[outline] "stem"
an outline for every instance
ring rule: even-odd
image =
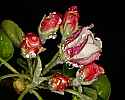
[[[50,76],[46,77],[42,77],[39,79],[39,83],[41,83],[50,79],[52,77]]]
[[[81,84],[78,88],[79,93],[82,93],[83,92]]]
[[[9,75],[5,75],[0,77],[0,81],[3,79],[11,77],[22,77],[27,79],[31,81],[31,78],[23,74],[7,74]]]
[[[29,58],[28,60],[27,58],[29,72],[32,77],[33,75],[33,71],[32,66],[31,62],[32,64],[32,59]]]
[[[51,69],[55,66],[56,62],[59,57],[59,50],[48,64],[47,64],[42,72],[41,76],[42,76],[48,73],[50,69]]]
[[[45,86],[40,85],[40,86],[37,87],[40,89],[44,89],[49,90],[49,88]],[[37,88],[36,87],[36,89],[37,89]]]
[[[35,58],[33,61],[32,68],[33,72],[32,72],[34,75],[34,71],[36,67],[36,62],[37,62]]]
[[[18,100],[23,100],[23,97],[28,93],[31,88],[26,88],[21,94],[18,98]]]
[[[43,98],[38,94],[39,93],[34,90],[31,90],[31,91],[38,99],[39,100],[43,100]]]
[[[66,89],[65,91],[70,93],[79,97],[81,97],[81,95],[77,92],[73,90],[69,89]]]
[[[93,99],[84,94],[80,94],[80,93],[70,89],[69,89],[65,90],[65,91],[77,96],[81,99],[79,100],[93,100]]]
[[[19,74],[19,72],[11,66],[11,65],[1,58],[0,59],[0,60],[8,69],[14,73]]]

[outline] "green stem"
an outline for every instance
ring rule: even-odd
[[[38,94],[39,93],[34,90],[31,90],[31,91],[38,99],[39,100],[43,100],[43,98]]]
[[[23,100],[24,96],[29,92],[31,88],[26,88],[21,94],[18,98],[18,100]]]
[[[69,89],[65,90],[65,91],[77,96],[78,98],[79,96],[80,100],[93,100],[93,99],[84,94],[82,94],[73,90]]]
[[[81,84],[78,88],[79,93],[82,93],[83,92]]]
[[[10,70],[14,73],[19,74],[19,72],[11,66],[11,65],[1,58],[0,57],[0,61]]]
[[[47,86],[41,85],[39,86],[37,86],[39,87],[34,89],[38,89],[39,88],[40,89],[49,90],[49,88]]]
[[[33,72],[32,65],[32,59],[29,58],[28,60],[27,58],[29,72],[31,76],[33,76]]]
[[[48,64],[47,64],[42,72],[41,76],[43,76],[48,73],[50,69],[52,69],[56,64],[57,59],[58,61],[59,55],[59,50]]]
[[[39,79],[40,83],[45,82],[43,81],[47,81],[52,77],[50,76],[46,77],[42,77]]]
[[[33,71],[32,72],[34,75],[34,71],[36,67],[36,61],[37,63],[36,57],[33,61],[32,68]]]
[[[5,75],[0,77],[0,81],[3,79],[11,77],[22,77],[28,79],[30,82],[31,80],[31,78],[23,74],[7,74],[9,75]]]
[[[81,95],[77,92],[73,90],[69,89],[66,89],[65,91],[70,93],[79,97],[81,97]]]

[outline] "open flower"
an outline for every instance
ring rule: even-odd
[[[90,63],[96,60],[98,60],[101,52],[102,44],[101,40],[98,38],[94,38],[93,33],[89,29],[93,27],[93,23],[92,25],[85,27],[84,27],[80,29],[76,32],[72,34],[66,39],[64,43],[60,48],[60,54],[62,55],[62,59],[68,63],[73,65],[75,67],[81,67]]]
[[[64,90],[68,88],[70,85],[70,78],[66,76],[62,75],[64,74],[59,73],[55,73],[52,77],[49,82],[49,84],[52,90],[55,91],[64,92]]]
[[[77,7],[78,6],[72,6],[69,8],[68,9],[65,13],[63,19],[63,21],[60,27],[60,31],[61,31],[63,37],[65,38],[69,35],[74,32],[78,29],[78,22],[80,15],[79,17],[79,13]]]
[[[42,47],[42,43],[39,37],[35,34],[31,32],[29,33],[27,33],[25,37],[24,37],[22,42],[21,45],[21,52],[24,58],[32,58],[36,57],[36,55],[46,50],[45,49],[45,48]]]
[[[100,66],[94,63],[92,63],[87,65],[83,67],[82,67],[77,71],[76,76],[80,81],[82,84],[86,84],[86,85],[90,84],[94,81],[96,80],[99,75],[104,74],[104,69]]]
[[[49,38],[55,39],[56,37],[56,33],[59,28],[60,25],[62,21],[61,16],[61,14],[56,12],[52,12],[54,13],[49,13],[49,15],[47,16],[45,15],[40,23],[39,27],[38,28],[39,33],[42,38],[42,39],[46,40],[47,39],[51,39]]]

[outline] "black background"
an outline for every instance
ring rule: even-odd
[[[44,14],[46,14],[52,11],[58,11],[62,13],[64,13],[67,8],[71,5],[76,5],[79,7],[80,11],[80,25],[90,25],[88,24],[94,23],[95,25],[94,29],[93,29],[102,40],[103,42],[103,57],[101,63],[103,63],[108,77],[111,82],[112,90],[111,98],[109,99],[114,100],[114,99],[118,100],[122,100],[120,98],[122,97],[122,93],[121,91],[124,84],[123,85],[124,69],[124,65],[121,64],[124,63],[124,39],[124,15],[122,2],[118,2],[112,1],[114,2],[104,1],[95,1],[97,2],[78,0],[46,0],[36,1],[38,0],[32,1],[28,0],[22,1],[17,1],[19,0],[15,1],[5,1],[0,4],[0,22],[4,19],[9,19],[14,21],[21,27],[24,32],[36,32],[37,34],[37,27]],[[2,98],[7,99],[8,97],[12,99],[12,100],[17,99],[17,97],[11,89],[8,90],[4,85],[1,89],[0,94],[0,98]],[[55,46],[54,48],[56,42],[55,41],[51,41],[46,45],[48,46],[50,50],[54,50]],[[60,96],[56,96],[56,94],[53,94],[49,95],[50,99],[48,100],[50,100],[55,97],[55,100],[59,97],[59,98],[63,100],[67,98],[67,97]],[[118,97],[118,99],[115,98]]]

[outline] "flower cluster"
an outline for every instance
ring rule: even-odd
[[[38,97],[38,95],[34,89],[40,88],[47,89],[57,93],[62,94],[67,91],[73,94],[74,100],[81,100],[81,98],[87,100],[93,93],[92,100],[97,100],[97,95],[106,95],[108,99],[110,85],[107,81],[105,75],[105,71],[103,67],[97,61],[99,60],[102,53],[102,43],[101,39],[95,36],[91,29],[94,27],[94,23],[87,26],[83,26],[79,25],[80,14],[77,6],[70,6],[62,15],[58,12],[52,12],[47,15],[44,15],[38,26],[38,34],[31,32],[24,33],[19,27],[19,26],[12,21],[8,20],[3,21],[1,26],[3,31],[3,33],[0,32],[1,41],[0,44],[2,47],[6,42],[6,44],[11,52],[9,59],[13,56],[13,45],[20,49],[21,53],[20,53],[23,58],[19,56],[16,60],[16,64],[23,68],[19,73],[14,67],[13,67],[3,60],[5,58],[9,55],[8,49],[2,48],[2,51],[0,55],[0,63],[2,67],[3,63],[7,68],[11,70],[14,74],[10,74],[2,77],[0,80],[7,77],[16,77],[14,79],[13,86],[18,94],[22,93],[19,98],[19,100],[28,92],[33,93]],[[46,40],[51,39],[57,39],[57,32],[61,34],[62,36],[60,43],[57,45],[58,49],[56,53],[48,63],[44,63],[44,57],[39,53],[43,53],[47,49],[43,47],[45,46]],[[105,89],[107,90],[102,90],[102,88],[105,83],[109,85]],[[8,38],[4,38],[4,31]],[[62,65],[64,68],[57,67]],[[54,66],[56,69],[51,70]],[[92,85],[88,88],[87,85]],[[77,97],[80,99],[76,99],[75,96]],[[103,77],[105,79],[99,79]],[[102,97],[104,100],[108,100]],[[41,100],[43,99],[38,99]]]
[[[77,72],[76,73],[76,77],[78,80],[80,84],[90,84],[94,81],[95,81],[98,76],[102,74],[104,74],[104,69],[95,63],[95,62],[97,59],[98,61],[101,54],[102,42],[100,38],[94,36],[90,29],[94,27],[93,23],[89,26],[83,27],[78,24],[80,16],[79,13],[77,6],[72,6],[68,8],[68,9],[64,14],[64,16],[56,12],[53,12],[48,15],[49,16],[44,16],[38,28],[40,37],[45,43],[46,38],[47,39],[51,39],[49,38],[55,39],[57,34],[55,33],[59,30],[59,28],[62,35],[62,41],[59,47],[60,57],[62,62],[65,63],[65,62],[75,67],[79,68]],[[52,90],[57,91],[63,91],[72,83],[70,82],[68,77],[58,73],[55,73],[52,78],[49,82],[49,84]]]
[[[58,30],[59,28],[62,35],[62,41],[59,47],[60,51],[59,49],[61,60],[61,61],[65,62],[75,67],[79,68],[77,72],[76,73],[76,77],[81,84],[91,84],[99,75],[104,74],[104,69],[98,65],[94,63],[97,59],[98,61],[101,54],[102,42],[98,37],[95,38],[93,33],[89,30],[95,26],[92,24],[89,26],[83,27],[78,25],[79,17],[80,17],[79,14],[77,6],[71,6],[65,13],[62,19],[62,15],[56,12],[53,12],[48,15],[49,16],[44,16],[38,28],[40,38],[36,35],[33,33],[28,33],[24,38],[21,45],[22,55],[26,58],[32,58],[37,56],[37,55],[45,50],[46,49],[42,47],[42,43],[45,43],[46,39],[50,39],[51,38],[55,39],[57,34],[56,33]],[[50,79],[49,84],[52,90],[57,91],[64,91],[71,83],[69,77],[63,75],[59,73],[57,73],[53,75],[51,81]]]

